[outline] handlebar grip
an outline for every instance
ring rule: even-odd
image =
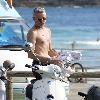
[[[83,97],[86,97],[88,95],[84,94],[86,93],[78,92],[78,96],[79,95]]]
[[[31,68],[33,66],[26,64],[25,67]]]

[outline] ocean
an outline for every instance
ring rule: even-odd
[[[58,50],[59,49],[68,49],[66,50],[78,49],[82,54],[81,60],[79,62],[84,66],[82,67],[96,68],[100,68],[100,21],[100,8],[98,7],[85,7],[87,8],[79,7],[45,7],[47,14],[47,20],[46,25],[51,29],[52,35],[52,47]],[[32,27],[34,23],[32,19],[32,12],[33,8],[23,7],[16,7],[16,9],[19,13],[25,20],[30,27]],[[73,46],[74,43],[74,48]]]

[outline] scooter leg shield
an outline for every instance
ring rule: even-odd
[[[32,96],[32,100],[67,100],[65,92],[65,89],[61,81],[49,78],[43,78],[43,79],[36,81],[33,85]]]

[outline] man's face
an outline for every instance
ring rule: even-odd
[[[35,25],[40,26],[40,27],[44,25],[46,21],[46,14],[42,13],[35,13],[37,14],[33,15],[33,20],[34,18]]]

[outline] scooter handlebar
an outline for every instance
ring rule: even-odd
[[[78,96],[79,95],[83,97],[86,97],[88,95],[84,94],[86,93],[78,92]]]

